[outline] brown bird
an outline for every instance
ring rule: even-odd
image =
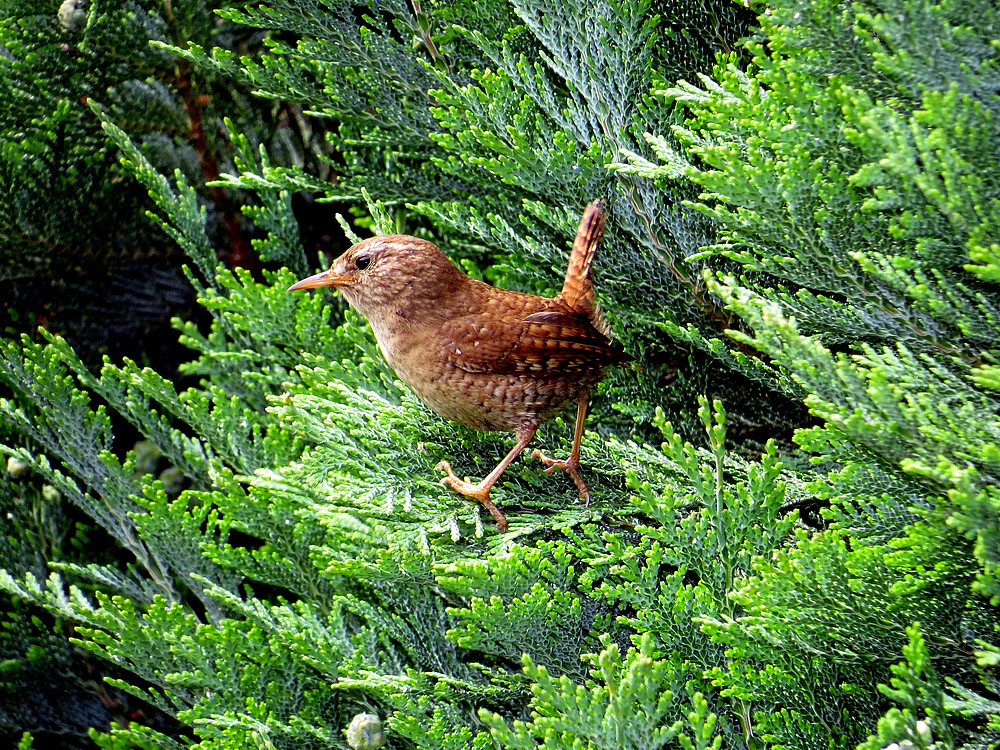
[[[589,503],[589,490],[579,473],[581,437],[591,388],[603,378],[608,368],[632,359],[608,338],[609,328],[595,302],[589,271],[606,222],[602,202],[596,200],[586,208],[572,250],[563,289],[554,299],[496,288],[464,275],[433,243],[408,235],[382,235],[358,242],[333,262],[329,270],[294,283],[288,290],[333,286],[372,325],[378,345],[392,369],[431,409],[446,418],[475,429],[515,431],[516,444],[491,473],[479,483],[457,477],[446,460],[437,466],[448,474],[441,482],[484,505],[504,532],[508,521],[490,500],[490,490],[510,464],[529,444],[540,425],[576,402],[577,419],[572,450],[566,460],[551,459],[536,449],[531,455],[547,464],[547,474],[559,468],[571,475],[583,500]]]

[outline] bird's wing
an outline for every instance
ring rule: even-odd
[[[544,372],[570,374],[574,372],[584,373],[600,367],[626,362],[631,358],[594,327],[586,315],[556,308],[530,314],[514,323],[486,314],[469,315],[451,320],[441,330],[445,352],[452,364],[469,372],[499,373]]]

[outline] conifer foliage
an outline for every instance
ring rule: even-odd
[[[178,719],[180,732],[139,720],[94,737],[105,747],[206,748],[776,748],[987,747],[1000,732],[997,553],[1000,227],[996,14],[985,2],[772,3],[758,20],[731,3],[551,0],[352,3],[279,2],[220,10],[228,23],[267,30],[266,53],[253,59],[189,43],[170,50],[201,69],[251,86],[262,98],[295,102],[331,123],[332,180],[274,155],[230,121],[234,169],[217,184],[250,192],[262,273],[220,266],[197,182],[178,172],[168,180],[99,99],[92,105],[129,176],[148,191],[159,227],[192,261],[187,275],[211,323],[176,322],[191,352],[188,389],[133,361],[106,362],[94,373],[58,335],[0,339],[4,454],[13,459],[0,496],[8,535],[32,560],[3,552],[0,589],[71,631],[72,646],[116,666],[110,685]],[[422,406],[385,367],[366,325],[335,298],[283,291],[308,269],[290,205],[294,190],[357,204],[374,231],[405,231],[432,238],[469,271],[508,287],[548,294],[557,286],[580,207],[605,196],[613,214],[599,258],[598,288],[616,335],[641,366],[618,374],[600,393],[583,447],[594,503],[582,508],[568,485],[519,460],[495,492],[511,523],[500,535],[470,502],[439,485],[435,464],[452,457],[460,474],[483,475],[510,446],[505,438],[449,425]],[[64,497],[89,518],[90,534],[115,543],[119,556],[69,554],[36,514],[42,494]],[[182,482],[157,479],[114,439],[123,420],[152,444]],[[31,661],[3,640],[7,689]],[[568,446],[569,428],[559,421],[539,433],[546,444]]]

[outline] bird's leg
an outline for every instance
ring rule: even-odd
[[[578,397],[578,410],[573,443],[570,455],[567,459],[563,460],[548,458],[539,448],[533,451],[530,457],[540,459],[547,467],[545,473],[551,473],[557,468],[566,471],[572,478],[579,492],[579,497],[583,500],[585,506],[589,505],[590,499],[589,489],[578,472],[580,464],[580,448],[589,398],[589,392],[585,391]]]
[[[498,508],[489,500],[490,490],[509,465],[527,446],[533,438],[537,429],[537,423],[530,421],[524,421],[516,430],[516,444],[489,475],[477,484],[461,479],[455,475],[448,461],[442,461],[438,463],[436,468],[447,472],[447,476],[440,481],[463,495],[476,499],[485,507],[494,519],[498,530],[502,532],[506,531],[508,523],[506,518]]]

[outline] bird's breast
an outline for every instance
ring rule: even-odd
[[[379,346],[387,362],[403,382],[429,407],[441,416],[471,428],[490,431],[515,430],[525,420],[541,423],[555,416],[576,400],[581,391],[588,390],[603,374],[594,372],[592,377],[581,380],[545,376],[536,372],[469,372],[453,364],[446,355],[445,344],[436,330],[426,330],[412,321],[405,327],[391,325],[388,319],[382,325],[372,324]]]

